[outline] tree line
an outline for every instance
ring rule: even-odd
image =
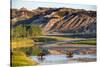
[[[22,37],[20,38],[29,37],[34,37],[42,35],[42,31],[40,27],[39,26],[35,24],[29,25],[21,25],[23,24],[19,25],[11,29],[11,37],[16,38],[18,38]]]

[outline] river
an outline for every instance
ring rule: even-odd
[[[30,56],[31,58],[39,63],[39,65],[45,65],[56,64],[60,64],[73,63],[86,62],[93,60],[91,61],[96,61],[96,55],[95,54],[91,54],[79,55],[72,55],[74,56],[70,58],[63,54],[61,55],[47,55],[43,57],[45,58],[41,60],[37,58],[39,57],[37,56]],[[83,59],[84,59],[84,60],[83,61]]]
[[[46,43],[42,42],[42,46],[40,43],[39,47],[42,48],[50,50],[49,51],[53,50],[51,51],[55,51],[56,52],[51,52],[52,53],[48,52],[51,53],[43,57],[43,59],[39,59],[38,56],[31,56],[29,57],[38,62],[38,65],[44,65],[59,64],[74,63],[87,62],[91,62],[96,61],[96,54],[95,49],[96,51],[96,46],[95,45],[91,45],[81,44],[83,45],[75,44],[67,44],[70,42],[77,41],[81,39],[82,40],[86,39],[85,38],[82,38],[78,39],[68,39],[56,41],[50,41]],[[67,57],[65,54],[67,50],[78,51],[78,53],[74,53],[73,56],[74,57]],[[57,50],[59,53],[60,54],[57,54]]]

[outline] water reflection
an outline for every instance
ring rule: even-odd
[[[80,59],[78,58],[84,59],[85,58],[92,59],[96,59],[96,55],[94,54],[90,54],[82,55],[78,55],[74,54],[73,57],[68,57],[64,54],[62,55],[47,55],[42,57],[44,58],[40,58],[36,56],[31,56],[32,59],[37,61],[39,64],[39,65],[43,65],[54,64],[58,64],[71,63],[77,63],[82,61],[77,61]]]
[[[43,58],[38,57],[38,61],[42,62],[46,59],[42,57]]]

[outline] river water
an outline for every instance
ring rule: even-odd
[[[45,65],[58,64],[64,64],[71,63],[75,63],[86,62],[84,61],[88,62],[92,61],[90,62],[95,61],[96,61],[96,54],[92,54],[94,53],[90,54],[74,54],[73,57],[68,57],[64,54],[56,55],[51,54],[44,56],[44,58],[43,59],[39,59],[38,56],[30,56],[30,58],[31,58],[39,63],[38,65]],[[47,44],[43,43],[42,47],[40,44],[40,47],[45,49],[48,48],[46,49],[52,48],[56,46],[58,48],[57,46],[60,46],[57,44],[61,44],[59,49],[61,49],[61,46],[64,51],[64,48],[68,47],[67,48],[70,47],[72,47],[76,49],[78,46],[80,49],[79,44],[77,47],[75,44],[74,46],[70,45],[68,46],[68,43],[66,47],[66,45],[62,45],[62,43],[74,42],[73,41],[75,40],[64,40],[66,41],[62,40],[64,41],[59,41],[51,42],[45,43]],[[81,47],[86,49],[87,45],[80,45]],[[90,48],[94,47],[93,48],[94,50],[95,47],[94,46],[90,47],[92,46],[87,46]],[[84,40],[83,38],[82,40]],[[55,48],[55,50],[56,50],[56,49]],[[80,59],[81,59],[81,60],[80,61]]]
[[[67,55],[62,54],[64,55],[47,55],[43,57],[45,58],[41,60],[37,58],[39,57],[35,56],[30,56],[31,58],[39,63],[39,65],[45,65],[56,64],[60,64],[73,63],[78,63],[83,61],[78,61],[77,59],[81,58],[82,59],[87,59],[85,58],[92,59],[96,59],[96,55],[95,54],[91,54],[79,55],[75,55],[72,57],[71,58],[67,57],[65,56]],[[77,60],[75,60],[75,59],[76,59]]]

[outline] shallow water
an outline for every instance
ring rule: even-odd
[[[59,64],[72,63],[77,63],[81,61],[73,60],[73,59],[86,58],[95,59],[96,57],[96,55],[95,54],[91,54],[81,55],[75,55],[72,57],[71,58],[67,57],[65,56],[67,55],[62,54],[64,55],[47,55],[43,57],[45,58],[41,60],[37,58],[39,57],[35,56],[31,56],[31,58],[39,63],[39,65],[43,65],[54,64]]]

